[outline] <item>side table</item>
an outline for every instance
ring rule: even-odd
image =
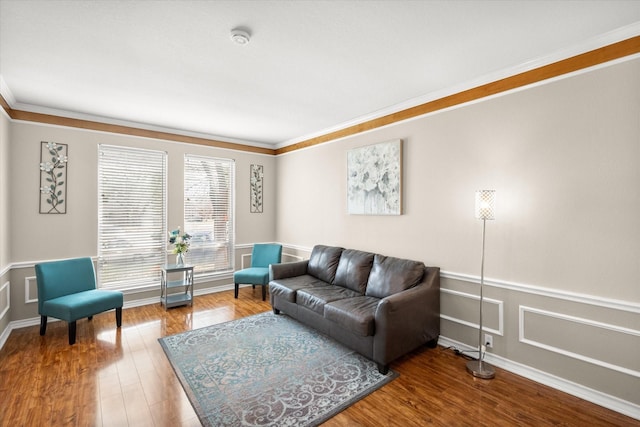
[[[161,286],[161,303],[166,309],[177,306],[186,305],[193,305],[193,273],[194,265],[167,264],[162,267]]]

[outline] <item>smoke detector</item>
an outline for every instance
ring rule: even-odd
[[[240,28],[236,28],[231,30],[231,32],[230,36],[231,40],[237,44],[241,45],[245,45],[249,43],[250,39],[250,34],[247,30]]]

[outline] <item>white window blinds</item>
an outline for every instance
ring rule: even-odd
[[[133,288],[160,283],[160,268],[166,261],[167,236],[166,225],[167,156],[166,152],[104,145],[100,145],[98,165],[98,279],[99,287],[116,289]]]
[[[199,275],[234,271],[234,192],[235,162],[231,159],[223,159],[197,156],[186,154],[184,164],[184,211],[185,231],[192,236],[190,249],[187,255],[187,263],[195,265],[194,272]]]

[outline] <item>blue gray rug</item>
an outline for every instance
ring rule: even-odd
[[[203,425],[208,426],[313,426],[318,425],[395,378],[397,374],[391,371],[386,375],[379,374],[375,363],[319,333],[284,315],[276,315],[269,312],[158,339],[162,346]]]

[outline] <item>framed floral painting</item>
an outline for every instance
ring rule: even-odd
[[[394,140],[387,142],[356,148],[348,151],[347,156],[348,181],[347,186],[347,205],[349,214],[374,215],[402,215],[402,140]]]
[[[68,145],[54,142],[46,142],[41,142],[40,159],[40,195],[39,212],[42,214],[65,214],[67,209],[67,187],[66,180],[68,165]]]

